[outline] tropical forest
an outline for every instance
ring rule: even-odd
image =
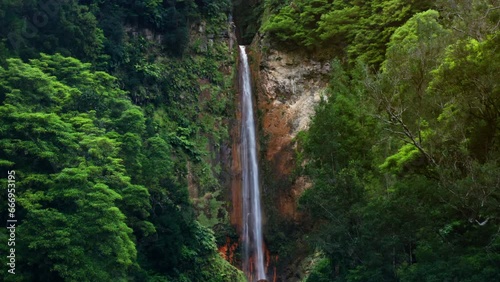
[[[0,5],[0,220],[4,226],[0,233],[1,281],[14,282],[362,282],[500,282],[500,0],[19,0],[1,0]]]

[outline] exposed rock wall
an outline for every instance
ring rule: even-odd
[[[252,65],[260,126],[259,135],[261,139],[261,166],[265,168],[263,179],[263,197],[271,199],[264,208],[268,222],[274,224],[285,222],[295,230],[296,234],[286,234],[297,239],[292,243],[296,252],[291,259],[281,256],[278,265],[277,281],[301,281],[307,271],[303,266],[304,252],[298,249],[305,246],[300,240],[300,229],[308,228],[307,220],[297,209],[298,199],[303,192],[311,186],[310,180],[304,177],[296,177],[293,173],[296,166],[295,155],[296,143],[294,139],[300,131],[306,130],[309,126],[316,107],[325,93],[331,70],[330,63],[318,61],[298,54],[284,52],[265,47],[262,40],[254,40],[252,58]],[[268,243],[271,250],[276,249],[272,245],[273,241]],[[278,211],[277,214],[268,212],[269,210]],[[268,231],[273,227],[267,226]]]
[[[330,72],[330,65],[328,62],[324,63],[301,57],[295,54],[286,53],[271,49],[266,54],[262,55],[260,62],[260,84],[259,99],[262,104],[270,104],[274,112],[278,109],[282,111],[283,115],[280,120],[288,126],[288,134],[292,139],[299,131],[307,129],[311,118],[314,113],[314,109],[320,100],[326,86],[328,76]],[[272,132],[272,126],[269,132]]]
[[[261,148],[265,153],[265,160],[271,164],[271,170],[276,173],[279,178],[288,178],[295,167],[294,153],[295,145],[294,137],[300,132],[308,128],[316,107],[325,93],[328,77],[331,69],[329,62],[321,62],[295,54],[270,49],[266,53],[261,52],[254,69],[259,71],[255,78],[257,90],[258,109],[260,113],[261,133],[265,140],[265,148]],[[310,186],[310,182],[305,178],[301,177],[293,180],[293,186],[288,190],[286,195],[280,195],[279,208],[283,216],[298,220],[296,205],[297,200],[301,193]]]

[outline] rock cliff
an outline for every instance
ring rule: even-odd
[[[271,49],[265,52],[260,47],[256,55],[258,59],[254,68],[255,72],[255,82],[257,90],[258,110],[260,117],[261,135],[264,139],[262,151],[265,152],[265,160],[271,164],[270,169],[280,178],[289,178],[296,166],[294,158],[294,149],[296,145],[294,139],[299,132],[307,129],[316,106],[324,95],[330,69],[330,64],[303,57],[298,54],[286,53]],[[295,220],[299,220],[296,207],[296,200],[304,190],[310,186],[309,180],[302,178],[292,179],[293,185],[284,195],[280,195],[279,207],[281,215]]]
[[[268,245],[273,255],[279,255],[277,281],[300,281],[308,270],[301,267],[304,256],[300,254],[304,246],[301,239],[302,233],[298,230],[304,230],[308,226],[306,218],[298,211],[297,206],[298,199],[305,189],[311,187],[311,182],[303,177],[298,177],[294,174],[294,170],[297,166],[295,158],[296,143],[295,138],[299,132],[308,128],[316,107],[325,93],[329,75],[331,70],[329,62],[323,62],[299,54],[283,52],[267,47],[265,41],[258,38],[252,46],[252,59],[253,78],[256,95],[261,143],[261,165],[263,172],[263,181],[262,186],[267,224],[267,235]],[[280,237],[275,234],[285,234],[285,239],[287,246],[282,245]],[[281,249],[292,249],[294,253],[283,254]],[[288,227],[291,234],[285,233]]]

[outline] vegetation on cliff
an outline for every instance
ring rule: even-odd
[[[7,187],[7,171],[15,171],[16,185],[16,275],[5,272],[3,281],[244,281],[243,274],[221,258],[216,251],[216,238],[211,228],[226,228],[228,224],[216,220],[218,209],[212,219],[197,212],[188,196],[188,176],[200,186],[199,193],[216,193],[219,188],[220,167],[211,165],[222,145],[228,138],[227,119],[231,114],[231,67],[234,61],[224,40],[230,3],[225,0],[145,1],[1,1],[0,6],[0,146],[1,187]],[[7,193],[0,193],[1,220],[6,223],[8,206]],[[8,234],[4,229],[0,236],[2,254],[9,253]],[[211,200],[215,206],[222,206],[219,198]]]
[[[269,8],[276,8],[280,7],[277,13],[271,15],[262,28],[263,32],[269,33],[273,40],[278,41],[291,49],[298,48],[307,50],[308,52],[327,53],[348,58],[352,63],[359,59],[369,64],[378,65],[384,60],[385,46],[395,29],[417,12],[430,8],[432,1],[415,1],[403,0],[345,1],[323,0],[301,0],[299,1],[284,1],[280,4],[275,4],[279,1],[268,1]]]

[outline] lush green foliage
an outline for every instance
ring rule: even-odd
[[[372,56],[356,55],[358,63],[346,69],[339,61],[335,61],[327,99],[320,104],[309,130],[299,135],[300,159],[309,161],[301,170],[313,180],[314,186],[301,196],[300,205],[316,222],[309,238],[310,245],[326,255],[311,273],[307,281],[494,281],[500,279],[499,203],[500,195],[500,114],[498,30],[491,27],[498,23],[498,12],[491,1],[454,1],[456,5],[440,6],[447,18],[440,17],[438,11],[430,10],[415,14],[402,25],[394,29],[386,48],[379,48],[385,55],[379,72],[373,73],[363,66],[373,63]],[[330,23],[327,28],[340,29],[346,26]],[[474,13],[463,17],[466,6]],[[332,16],[332,20],[341,20],[340,15]],[[284,15],[288,5],[276,17]],[[469,27],[469,33],[457,27]],[[311,4],[325,1],[303,1]],[[319,20],[324,21],[329,16],[322,16]],[[397,1],[385,1],[385,5]]]
[[[264,6],[263,1],[259,0],[234,0],[233,3],[233,17],[235,22],[236,28],[236,32],[239,38],[239,43],[242,44],[247,45],[251,44],[254,37],[258,31],[261,24],[261,20],[263,12]]]
[[[353,64],[357,59],[362,59],[368,64],[377,66],[384,60],[385,45],[396,28],[412,16],[416,12],[430,8],[430,1],[419,1],[397,0],[385,1],[377,0],[368,2],[364,1],[316,0],[301,0],[299,1],[289,1],[289,5],[284,6],[264,23],[262,30],[269,33],[273,40],[289,48],[301,48],[322,54],[331,53],[341,56],[347,54]]]
[[[64,55],[76,55],[87,60],[97,60],[100,55],[105,43],[105,39],[94,14],[90,11],[88,6],[80,5],[77,0],[61,1],[48,1],[36,0],[34,1],[3,1],[0,5],[0,34],[2,34],[2,43],[4,52],[0,53],[0,58],[4,59],[9,56],[16,55],[26,59],[36,57],[40,52],[51,53],[58,52]]]
[[[16,213],[21,223],[17,230],[22,242],[16,246],[19,274],[8,281],[244,281],[243,275],[217,254],[214,234],[207,226],[231,231],[225,217],[219,218],[219,211],[224,207],[223,197],[215,193],[220,187],[221,168],[213,163],[222,144],[228,140],[227,120],[231,112],[231,79],[229,70],[233,62],[226,45],[219,39],[227,29],[226,15],[230,8],[228,0],[212,1],[199,0],[179,1],[3,1],[0,5],[0,113],[0,165],[3,172],[15,168],[18,178],[18,209]],[[187,181],[188,173],[202,193],[214,193],[211,205],[216,216],[207,221],[203,210],[196,211],[188,196]],[[7,210],[5,195],[1,194],[1,208]],[[207,37],[211,34],[215,36],[214,44],[209,44]],[[202,219],[204,226],[197,222],[197,218]],[[202,24],[204,31],[197,31]]]
[[[111,69],[123,63],[128,63],[132,50],[127,50],[126,34],[132,30],[147,29],[153,34],[157,35],[161,34],[161,42],[164,51],[177,55],[182,55],[188,46],[190,25],[203,19],[208,21],[213,28],[224,24],[226,20],[226,14],[230,9],[230,0],[209,1],[205,0],[167,1],[148,0],[134,1],[114,0],[110,1],[82,0],[55,1],[35,0],[33,1],[3,1],[0,5],[0,33],[3,39],[0,45],[0,58],[4,59],[10,56],[17,55],[25,59],[38,56],[38,52],[53,53],[58,52],[64,55],[71,55],[87,61],[91,61]],[[209,32],[217,32],[216,27]]]
[[[135,227],[138,234],[155,231],[146,219],[149,214],[149,193],[145,187],[131,183],[119,153],[123,135],[119,133],[120,121],[130,112],[137,112],[139,116],[137,123],[144,128],[144,119],[141,112],[126,99],[125,93],[115,87],[115,79],[104,72],[90,72],[89,66],[71,58],[43,55],[40,60],[33,60],[27,64],[18,59],[8,59],[6,68],[0,68],[2,100],[1,113],[3,122],[2,129],[2,159],[9,163],[8,169],[16,169],[23,190],[17,194],[21,208],[18,213],[25,214],[24,223],[19,228],[19,236],[31,243],[19,245],[22,266],[27,271],[21,275],[27,280],[34,280],[30,275],[46,280],[75,280],[85,275],[91,280],[108,280],[114,277],[119,280],[125,280],[128,268],[135,263],[137,254],[134,243],[131,226]],[[99,97],[98,105],[91,105],[81,99],[89,92]],[[142,132],[126,132],[134,136]],[[39,267],[42,260],[48,267]],[[113,274],[107,269],[115,269]]]

